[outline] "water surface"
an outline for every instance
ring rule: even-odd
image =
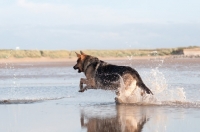
[[[64,132],[68,131],[75,132],[85,131],[92,132],[96,131],[99,132],[119,132],[134,131],[151,132],[162,131],[166,132],[179,131],[185,132],[189,131],[200,132],[199,120],[200,122],[200,99],[199,95],[200,91],[200,59],[164,59],[164,60],[156,58],[151,60],[133,60],[109,61],[111,63],[121,65],[128,65],[134,68],[139,72],[145,83],[154,93],[154,98],[156,98],[156,102],[147,104],[130,104],[116,105],[114,101],[115,95],[114,91],[94,90],[88,90],[83,93],[79,93],[79,79],[85,76],[72,69],[73,62],[60,62],[50,63],[46,62],[42,63],[0,63],[0,111],[1,115],[0,122],[0,131],[9,132],[59,132]]]

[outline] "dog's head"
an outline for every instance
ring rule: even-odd
[[[75,52],[78,58],[77,60],[77,64],[75,64],[73,68],[76,70],[78,69],[78,73],[84,72],[84,62],[87,55],[81,51],[79,52],[82,54],[79,54]]]

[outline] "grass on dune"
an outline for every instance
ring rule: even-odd
[[[194,46],[190,46],[188,47],[170,48],[152,49],[136,49],[118,50],[83,50],[84,53],[94,56],[101,57],[118,57],[137,56],[152,56],[159,55],[157,56],[174,55],[178,55],[183,54],[183,49],[189,49],[196,48],[200,48],[200,47]],[[75,52],[79,53],[81,51],[77,51],[59,50],[0,50],[0,58],[39,58],[43,57],[54,58],[64,58],[68,59],[76,57],[76,56]]]
[[[56,58],[68,58],[69,56],[69,51],[65,50],[51,50],[53,51],[49,50],[0,50],[0,58],[39,58],[43,57]]]
[[[55,51],[51,50],[53,51],[47,50],[42,50],[41,52],[40,50],[41,56],[42,57],[57,58],[69,58],[69,54],[70,52],[66,50],[53,50]]]

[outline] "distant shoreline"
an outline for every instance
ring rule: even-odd
[[[46,57],[43,57],[39,58],[13,58],[5,59],[1,58],[0,61],[0,63],[19,63],[24,62],[24,63],[28,62],[26,63],[31,62],[72,62],[76,61],[77,57],[76,59],[75,57],[70,59],[68,58],[57,58],[55,59]],[[104,58],[100,57],[99,58],[100,60],[104,60],[107,61],[112,60],[110,61],[115,60],[127,60],[131,59],[140,60],[146,60],[158,58],[170,58],[170,56],[144,56],[138,57],[140,56],[135,56],[131,58],[129,57],[102,57]]]
[[[39,58],[12,58],[6,59],[0,58],[0,63],[35,63],[33,62],[38,63],[42,62],[40,63],[46,62],[48,63],[53,62],[51,63],[56,62],[54,63],[59,62],[64,62],[69,63],[74,62],[78,59],[75,57],[70,59],[68,58],[55,58],[55,59],[47,57],[43,57]],[[127,57],[99,57],[100,60],[106,61],[110,61],[131,60],[129,59],[134,60],[145,60],[162,59],[178,59],[176,58],[181,59],[179,58],[183,59],[185,58],[189,59],[192,58],[196,58],[200,59],[200,57],[195,57],[179,56],[174,56],[171,55],[167,56],[135,56],[129,57],[131,56]]]
[[[83,52],[89,55],[95,56],[101,59],[102,60],[128,60],[132,58],[133,59],[145,59],[166,58],[200,58],[200,47],[196,46],[190,46],[188,47],[171,48],[153,49],[137,49],[117,50],[83,50]],[[14,63],[21,62],[71,62],[76,60],[76,54],[75,52],[79,53],[81,51],[77,50],[76,51],[62,50],[22,50],[18,49],[14,50],[13,50],[4,49],[0,50],[0,63],[6,62],[4,63],[10,62]]]

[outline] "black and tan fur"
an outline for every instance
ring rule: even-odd
[[[73,67],[76,71],[77,68],[79,73],[82,72],[85,74],[86,78],[81,78],[80,81],[80,88],[79,92],[83,92],[88,89],[96,89],[115,90],[117,91],[117,88],[121,85],[120,83],[120,79],[123,79],[125,90],[129,88],[132,83],[136,83],[134,84],[139,87],[148,94],[153,94],[149,88],[144,84],[138,72],[134,69],[128,66],[119,66],[111,64],[108,64],[108,63],[98,59],[97,57],[94,57],[86,54],[81,51],[80,54],[76,53],[77,57],[78,57],[77,62],[77,64]],[[87,86],[83,86],[84,83]]]

